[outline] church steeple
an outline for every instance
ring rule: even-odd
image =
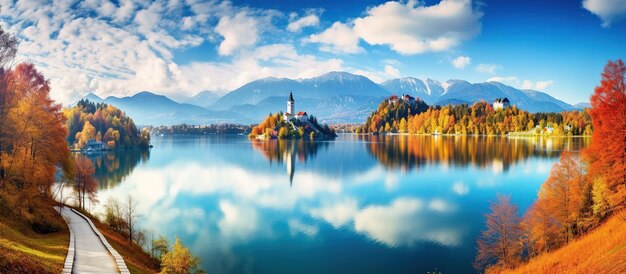
[[[287,114],[294,116],[293,115],[295,114],[294,109],[294,104],[295,102],[293,98],[292,92],[290,92],[289,97],[287,103]]]

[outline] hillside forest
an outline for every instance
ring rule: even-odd
[[[493,273],[514,268],[534,258],[556,250],[571,243],[601,226],[611,215],[620,215],[626,205],[626,90],[625,82],[626,67],[621,60],[608,62],[602,74],[601,82],[591,97],[591,108],[589,112],[594,130],[589,147],[581,152],[573,151],[563,151],[559,162],[552,167],[549,177],[541,186],[536,200],[522,216],[517,207],[511,200],[511,195],[500,195],[490,204],[490,211],[485,217],[485,228],[477,242],[478,253],[474,265],[479,270]],[[549,272],[558,271],[558,265],[544,265],[539,268]],[[584,249],[594,250],[604,243],[595,242]],[[583,260],[582,255],[578,258],[567,257],[571,260]],[[609,237],[602,241],[619,241]],[[596,258],[607,254],[595,254]],[[622,252],[617,249],[611,252]],[[582,250],[578,254],[586,254]]]
[[[421,134],[504,135],[508,134],[565,136],[576,135],[590,135],[594,132],[588,110],[572,111],[557,113],[530,113],[516,107],[513,102],[511,107],[495,110],[491,104],[483,101],[469,105],[465,104],[441,106],[428,106],[418,98],[414,100],[405,100],[390,97],[381,102],[377,109],[368,117],[364,125],[356,129],[356,133],[398,133]]]
[[[149,146],[150,138],[150,134],[149,130],[145,128],[139,132],[133,120],[122,111],[114,106],[103,103],[95,103],[88,100],[81,99],[75,107],[64,109],[63,113],[67,120],[67,127],[69,131],[67,138],[67,142],[76,149],[84,148],[89,140],[94,140],[105,143],[106,148],[111,149],[141,147],[145,148]]]

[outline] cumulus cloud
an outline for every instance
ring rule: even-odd
[[[304,43],[318,43],[322,44],[320,49],[327,52],[356,53],[363,52],[363,48],[359,47],[359,38],[352,28],[345,24],[336,21],[331,27],[320,33],[311,35],[303,40]]]
[[[386,65],[384,69],[385,73],[390,76],[396,78],[400,77],[400,71],[396,68],[390,65]]]
[[[544,90],[554,84],[554,81],[552,80],[541,81],[533,82],[529,80],[524,80],[521,87],[523,89],[531,89]]]
[[[585,9],[598,16],[602,21],[602,27],[609,27],[613,23],[622,20],[626,17],[626,0],[583,0],[582,4]]]
[[[290,16],[290,22],[287,27],[288,30],[292,32],[297,32],[306,27],[316,26],[319,25],[320,21],[319,17],[317,14],[311,13],[299,18],[297,18],[297,14],[293,13]]]
[[[467,56],[459,56],[451,61],[451,62],[453,66],[454,67],[458,69],[464,69],[465,67],[466,66],[470,64],[471,60],[471,58]]]
[[[431,6],[426,6],[420,1],[407,1],[406,3],[390,1],[368,9],[365,16],[354,20],[354,31],[366,42],[373,45],[388,45],[396,52],[407,55],[428,52],[435,52],[447,50],[476,35],[480,32],[481,26],[480,20],[483,14],[472,6],[471,0],[443,0],[439,3]]]
[[[343,61],[335,58],[322,59],[313,55],[301,54],[291,45],[262,43],[261,38],[266,32],[273,30],[272,19],[280,17],[277,11],[234,6],[230,1],[211,2],[201,1],[163,1],[141,2],[124,0],[114,4],[107,0],[89,0],[76,5],[62,1],[43,0],[39,3],[20,1],[3,4],[2,14],[3,24],[8,31],[17,33],[21,39],[18,61],[33,62],[51,81],[51,97],[65,104],[72,103],[90,91],[102,96],[127,96],[143,90],[149,90],[166,95],[189,96],[203,90],[227,91],[232,90],[252,80],[269,76],[292,77],[311,77],[331,71],[342,70]],[[176,60],[175,54],[206,43],[215,44],[216,53],[226,57],[212,62],[187,60],[184,64]]]
[[[363,52],[359,45],[360,38],[371,45],[384,45],[401,54],[408,55],[418,54],[426,52],[438,52],[447,50],[456,46],[465,40],[471,39],[480,32],[482,25],[481,20],[483,13],[473,6],[471,0],[443,0],[436,5],[426,6],[421,1],[399,2],[391,1],[368,9],[365,16],[357,18],[346,23],[336,22],[329,28],[318,34],[312,35],[303,41],[322,44],[321,50],[338,53],[354,53]]]
[[[232,54],[237,50],[255,45],[259,38],[259,27],[260,21],[256,18],[251,16],[245,11],[241,11],[232,16],[228,16],[228,15],[221,17],[215,29],[217,33],[223,37],[223,41],[220,43],[218,51],[220,55],[225,55],[227,56]]]
[[[499,65],[495,64],[478,64],[475,69],[479,72],[489,74],[494,74],[499,70],[502,68]]]

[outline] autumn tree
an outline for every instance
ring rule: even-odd
[[[524,241],[528,251],[527,254],[531,257],[533,257],[549,251],[558,246],[557,239],[561,229],[559,222],[554,218],[545,199],[538,199],[525,213],[521,224],[524,232]]]
[[[161,235],[159,238],[152,241],[152,245],[151,249],[152,255],[153,257],[158,259],[161,260],[164,254],[165,255],[169,250],[169,244],[168,239]]]
[[[110,198],[105,205],[105,211],[104,222],[110,226],[113,230],[119,233],[124,233],[127,229],[127,224],[123,214],[123,210],[122,206],[117,199]]]
[[[65,126],[65,119],[61,112],[61,107],[48,97],[50,89],[48,80],[36,70],[33,64],[22,63],[12,69],[1,72],[2,80],[0,87],[0,188],[4,188],[6,182],[11,182],[11,188],[16,191],[18,214],[23,209],[41,196],[51,197],[56,172],[59,167],[67,173],[70,167],[69,158],[69,150],[64,140],[67,133]]]
[[[521,260],[522,250],[521,240],[522,236],[522,230],[520,226],[520,219],[517,206],[511,203],[510,196],[498,194],[496,202],[491,202],[489,208],[490,212],[485,216],[486,220],[486,228],[477,241],[478,253],[474,262],[474,267],[479,270],[489,267],[504,268],[510,268],[515,266]]]
[[[92,139],[104,142],[109,149],[139,147],[145,148],[149,147],[150,132],[147,129],[140,132],[137,128],[132,119],[127,116],[123,111],[105,103],[95,103],[85,99],[81,99],[74,107],[64,109],[64,114],[68,120],[67,125],[69,132],[67,140],[70,145],[74,145],[78,148],[83,148],[86,143]]]
[[[592,207],[593,213],[597,216],[598,220],[602,220],[610,211],[610,205],[608,200],[609,192],[605,181],[603,177],[596,177],[593,182],[592,195],[593,203]]]
[[[141,131],[139,139],[139,143],[140,147],[147,148],[150,146],[150,130],[147,128],[143,128]]]
[[[590,113],[594,130],[591,143],[585,154],[590,162],[590,172],[592,176],[602,176],[608,192],[607,198],[611,208],[623,208],[626,204],[626,90],[625,81],[626,67],[622,60],[608,62],[602,74],[600,86],[596,87],[590,101],[592,106]]]
[[[199,264],[199,259],[191,254],[188,248],[183,245],[178,237],[177,237],[173,246],[171,250],[166,253],[162,256],[161,265],[161,273],[168,273],[166,274],[174,273],[178,274],[189,273],[195,272]]]
[[[566,243],[570,241],[578,224],[583,216],[581,213],[587,209],[585,201],[590,193],[588,192],[590,185],[586,176],[586,168],[584,163],[581,158],[570,152],[563,152],[561,156],[560,161],[553,166],[549,177],[543,185],[540,190],[538,199],[546,203],[547,209],[555,220],[558,221],[561,228],[560,241]]]
[[[93,176],[95,172],[95,168],[90,160],[84,156],[80,155],[75,158],[74,167],[74,188],[77,198],[79,202],[79,207],[84,209],[86,204],[86,199],[92,202],[97,201],[96,196],[96,192],[98,188],[98,184]]]

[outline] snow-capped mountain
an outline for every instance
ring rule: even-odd
[[[291,91],[296,99],[296,111],[306,111],[324,121],[331,123],[351,122],[360,123],[375,109],[382,99],[391,95],[407,94],[420,98],[429,105],[468,104],[483,100],[490,102],[497,98],[507,97],[513,105],[530,112],[558,112],[579,109],[582,105],[573,106],[557,99],[543,92],[532,90],[522,90],[497,82],[473,83],[462,80],[450,80],[443,82],[430,79],[419,79],[410,77],[388,80],[378,85],[366,77],[345,72],[331,72],[320,76],[304,79],[294,79],[269,77],[253,81],[238,88],[217,99],[214,93],[202,92],[182,104],[173,101],[166,97],[147,92],[142,92],[130,97],[109,97],[104,100],[92,93],[84,97],[95,102],[105,102],[116,106],[127,112],[140,123],[159,125],[179,123],[202,124],[218,122],[251,123],[259,122],[270,112],[285,111],[286,99]]]
[[[393,94],[407,94],[420,98],[430,105],[437,104],[442,105],[451,104],[466,103],[470,104],[482,100],[491,102],[497,98],[507,97],[513,105],[525,110],[532,112],[557,112],[570,110],[574,110],[574,107],[547,94],[539,91],[531,90],[522,90],[497,82],[472,83],[462,80],[449,80],[444,83],[429,79],[423,80],[412,78],[400,78],[390,80],[381,84],[386,90]]]

